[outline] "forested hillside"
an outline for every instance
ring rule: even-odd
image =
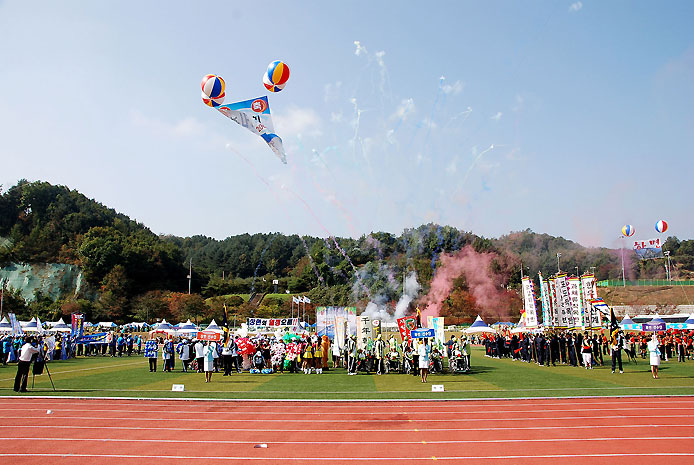
[[[500,315],[515,315],[521,302],[517,298],[521,273],[536,277],[539,270],[547,276],[557,271],[557,252],[561,269],[570,273],[594,271],[599,279],[621,277],[620,251],[601,248],[587,248],[568,240],[526,230],[492,240],[448,226],[429,224],[406,230],[399,235],[379,231],[357,238],[321,238],[273,233],[235,235],[219,241],[202,235],[184,238],[154,235],[147,227],[69,188],[42,182],[21,182],[0,193],[0,263],[62,263],[80,266],[91,292],[53,300],[39,294],[26,301],[8,284],[4,307],[23,316],[38,314],[50,318],[76,311],[85,311],[91,319],[174,319],[219,317],[221,305],[226,301],[237,315],[278,316],[288,311],[289,302],[283,299],[265,299],[260,307],[245,303],[240,299],[219,298],[224,295],[275,292],[274,280],[278,280],[277,291],[303,294],[319,305],[357,305],[362,308],[371,303],[384,311],[390,311],[408,290],[405,282],[412,278],[416,286],[409,306],[432,298],[432,278],[452,273],[443,289],[434,289],[442,312],[453,318],[469,319],[484,309],[483,299],[472,283],[479,274],[505,292],[495,301]],[[694,269],[694,241],[670,237],[666,243],[675,264],[675,277],[684,277]],[[664,278],[662,260],[639,262],[627,253],[627,278]],[[464,256],[472,265],[458,269],[450,264]],[[192,295],[188,295],[188,269],[192,262]]]

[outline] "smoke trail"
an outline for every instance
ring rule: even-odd
[[[494,149],[494,145],[492,144],[491,143],[490,147],[483,151],[475,158],[473,162],[468,169],[460,185],[460,190],[464,186],[471,172],[478,162],[485,154]]]
[[[430,113],[427,130],[425,137],[425,141],[424,146],[427,147],[429,142],[429,138],[431,130],[433,123],[434,114],[442,93],[443,89],[443,83],[446,79],[445,76],[441,76],[439,82],[437,93]]]
[[[257,274],[262,263],[265,254],[271,245],[274,240],[277,236],[276,235],[272,235],[270,239],[262,251],[260,257],[259,261],[255,269],[251,287],[251,293],[255,292],[255,281],[257,277]]]
[[[226,144],[226,148],[234,153],[242,159],[251,169],[257,178],[266,185],[279,204],[281,204],[282,200],[273,187],[258,171],[250,160],[234,148],[230,144]],[[324,284],[324,281],[317,268],[303,237],[299,236],[304,247],[306,254],[308,257],[315,274],[320,284]],[[286,215],[290,222],[293,221],[290,215]]]

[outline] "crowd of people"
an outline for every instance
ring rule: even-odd
[[[610,339],[603,331],[596,333],[573,331],[557,331],[547,334],[484,335],[482,342],[487,357],[501,358],[506,357],[543,366],[562,364],[591,369],[595,366],[603,366],[605,356],[610,355],[612,372],[623,373],[622,352],[626,354],[628,360],[636,362],[638,356],[642,359],[648,358],[651,366],[658,366],[661,359],[668,360],[676,357],[679,362],[694,358],[694,331],[670,330],[660,333],[638,333],[619,331]],[[655,369],[654,378],[658,377]]]
[[[342,367],[351,375],[362,373],[371,374],[404,373],[422,377],[422,381],[426,383],[428,373],[444,372],[444,357],[449,359],[448,369],[455,372],[469,371],[471,350],[469,342],[464,337],[459,341],[454,337],[444,345],[438,345],[427,339],[407,340],[400,342],[392,335],[387,341],[382,335],[365,339],[360,345],[354,335],[349,336],[341,348],[331,342],[328,336],[305,335],[287,335],[281,338],[274,335],[260,335],[250,338],[230,335],[227,342],[168,337],[154,337],[144,343],[144,356],[149,359],[149,372],[156,372],[160,356],[162,360],[162,372],[173,372],[178,358],[182,372],[205,372],[208,383],[212,372],[222,372],[225,377],[244,370],[254,373],[291,373],[320,374],[332,367]]]

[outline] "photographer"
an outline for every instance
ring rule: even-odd
[[[27,339],[25,343],[21,348],[18,363],[18,367],[14,385],[14,391],[19,392],[27,392],[27,388],[28,376],[32,358],[35,354],[39,353],[39,349],[35,346],[36,342],[35,338],[30,336]]]

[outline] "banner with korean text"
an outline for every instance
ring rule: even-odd
[[[571,318],[570,327],[578,329],[583,329],[584,327],[583,315],[581,297],[581,283],[579,277],[571,277],[569,280],[569,291],[571,302]]]
[[[660,238],[659,238],[642,241],[643,240],[635,240],[633,243],[633,248],[635,252],[639,259],[643,260],[659,258],[663,258],[662,243]]]
[[[548,281],[544,280],[541,273],[539,273],[540,286],[543,317],[543,325],[546,327],[553,327],[552,316],[552,308],[550,302],[550,298],[549,285]]]
[[[572,313],[572,305],[569,284],[569,280],[566,274],[559,274],[554,279],[556,295],[556,326],[563,329],[572,328],[574,327],[574,323]]]
[[[590,302],[598,297],[597,292],[597,282],[595,276],[592,274],[581,276],[581,293],[584,315],[584,320],[586,329],[600,329],[602,324],[601,315],[599,311],[595,311],[590,303]]]
[[[537,311],[535,299],[534,282],[528,277],[526,276],[522,278],[522,284],[524,303],[525,326],[531,328],[537,327]]]

